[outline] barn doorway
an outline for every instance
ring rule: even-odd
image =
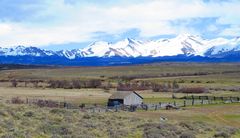
[[[108,102],[108,106],[114,106],[121,105],[125,102],[124,101],[123,99],[109,99]]]

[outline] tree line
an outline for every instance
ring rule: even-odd
[[[173,82],[161,83],[156,83],[148,81],[131,81],[133,82],[127,81],[123,82],[121,81],[116,84],[118,85],[114,85],[109,81],[107,82],[103,80],[97,79],[92,79],[88,80],[50,80],[44,83],[47,83],[47,88],[51,88],[55,89],[57,88],[70,89],[92,88],[100,88],[105,90],[109,90],[111,88],[115,88],[119,91],[132,91],[151,90],[154,92],[167,92],[188,93],[205,93],[209,90],[203,87],[180,87],[177,81],[175,79]],[[26,88],[27,84],[32,83],[33,87],[37,88],[38,87],[40,82],[45,82],[41,80],[33,80],[31,81],[27,81],[25,82],[25,86]],[[18,86],[19,81],[15,80],[11,80],[11,84],[13,88]],[[25,81],[20,81],[20,82],[24,82]]]

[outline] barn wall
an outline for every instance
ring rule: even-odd
[[[142,103],[142,99],[137,95],[134,93],[133,93],[128,96],[124,98],[124,105],[132,105],[141,104]]]

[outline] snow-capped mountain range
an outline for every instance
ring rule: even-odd
[[[30,47],[18,46],[10,48],[0,48],[0,56],[29,56],[40,57],[57,56],[66,58],[71,60],[84,57],[116,57],[114,56],[121,57],[131,57],[135,58],[140,57],[158,57],[171,56],[182,55],[191,56],[214,57],[221,57],[225,55],[228,55],[232,53],[240,52],[240,36],[233,39],[219,38],[208,40],[210,39],[205,39],[199,36],[187,34],[181,34],[174,38],[168,39],[161,39],[153,41],[142,41],[128,38],[124,40],[115,43],[111,43],[102,41],[97,41],[82,49],[65,50],[57,51],[46,50],[35,47]]]

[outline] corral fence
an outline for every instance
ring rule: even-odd
[[[64,101],[58,101],[43,99],[36,99],[32,98],[21,99],[18,97],[14,97],[10,100],[7,101],[7,103],[16,104],[22,104],[35,105],[41,107],[56,108],[73,109],[77,109],[84,112],[109,112],[128,111],[133,112],[137,110],[143,110],[148,111],[146,110],[151,110],[168,109],[166,110],[173,109],[179,109],[182,107],[192,106],[199,105],[220,104],[235,103],[239,103],[240,101],[240,97],[225,97],[205,96],[186,96],[179,98],[175,98],[176,100],[173,99],[172,102],[168,102],[150,103],[146,103],[138,105],[133,105],[129,106],[123,105],[119,105],[112,107],[110,107],[98,104],[80,104],[72,103]]]
[[[32,105],[37,106],[43,108],[43,107],[54,108],[71,109],[75,109],[79,110],[83,112],[91,112],[95,113],[98,112],[98,113],[102,112],[106,112],[123,111],[131,111],[131,106],[124,106],[112,107],[108,107],[103,105],[97,104],[79,104],[63,101],[57,101],[45,99],[28,98],[24,98],[14,97],[11,99],[6,101],[6,103],[11,104],[21,104]]]
[[[240,97],[235,97],[231,96],[227,97],[207,96],[195,96],[191,95],[193,96],[186,96],[179,98],[173,98],[172,102],[159,102],[158,104],[154,103],[149,103],[144,105],[148,107],[143,109],[151,110],[166,109],[180,109],[182,107],[192,106],[201,105],[219,104],[236,103],[240,103]]]
[[[181,99],[190,100],[188,99],[193,100],[206,100],[221,101],[228,101],[226,100],[235,101],[240,101],[240,97],[231,97],[233,96],[226,97],[220,96],[222,97],[212,96],[196,96],[193,95],[189,96],[185,96],[177,99]]]

